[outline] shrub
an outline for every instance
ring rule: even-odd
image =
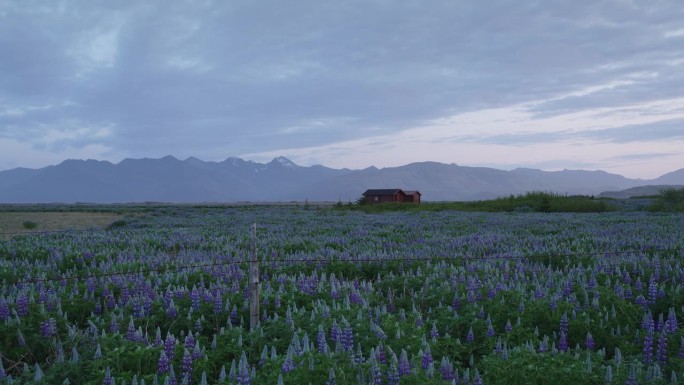
[[[661,193],[657,196],[656,200],[649,208],[650,211],[673,211],[680,212],[684,211],[684,188],[677,189],[673,188],[669,188],[661,191]]]
[[[38,224],[37,223],[33,221],[27,220],[22,223],[23,228],[28,230],[32,230],[36,228],[37,228]]]

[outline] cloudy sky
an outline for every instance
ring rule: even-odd
[[[38,168],[70,158],[118,161],[128,157],[195,156],[204,160],[221,160],[233,156],[263,162],[281,154],[299,164],[354,168],[395,166],[417,161],[433,161],[508,169],[523,167],[547,169],[601,169],[631,177],[650,178],[684,167],[684,12],[681,0],[486,0],[422,0],[418,1],[354,0],[106,1],[0,0],[0,170],[22,167]]]

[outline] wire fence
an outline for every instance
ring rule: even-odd
[[[328,258],[324,259],[306,258],[269,258],[263,257],[258,261],[266,265],[328,263],[332,262],[355,263],[423,262],[487,260],[523,260],[536,257],[557,258],[610,257],[639,253],[643,254],[656,253],[682,253],[681,248],[641,248],[637,249],[583,253],[539,254],[519,255],[509,255],[502,253],[483,255],[463,255],[418,257],[374,258]],[[12,286],[36,283],[69,280],[82,280],[95,279],[118,276],[124,276],[168,272],[178,272],[188,270],[210,268],[223,266],[247,264],[251,261],[247,258],[224,260],[197,264],[167,265],[162,267],[138,269],[125,271],[96,273],[79,275],[68,275],[63,273],[59,276],[37,278],[21,279],[8,282],[4,281],[0,284],[4,286]],[[196,229],[202,226],[175,226],[137,227],[123,226],[106,229],[96,227],[77,229],[68,229],[44,231],[22,231],[0,232],[0,235],[9,236],[38,236],[92,232],[143,230],[179,230]]]
[[[401,262],[444,262],[490,260],[527,260],[534,255],[497,255],[469,256],[462,255],[448,256],[422,257],[403,257],[391,259],[382,258],[346,258],[336,259],[332,258],[324,259],[302,258],[262,258],[259,262],[266,265],[328,263],[332,262],[353,263],[378,263]],[[86,274],[80,275],[63,275],[51,277],[23,279],[0,283],[4,285],[15,286],[36,283],[69,280],[75,280],[80,281],[84,280],[118,276],[125,276],[167,272],[171,271],[176,272],[188,270],[234,265],[248,264],[250,260],[245,258],[237,260],[225,260],[199,264],[169,265],[163,267],[131,270],[127,271]],[[651,249],[627,250],[606,252],[584,253],[572,253],[544,255],[545,257],[560,258],[583,257],[610,257],[640,253],[681,253],[681,248],[653,248]]]

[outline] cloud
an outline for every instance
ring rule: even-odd
[[[584,139],[606,141],[617,143],[640,142],[659,142],[675,140],[680,141],[684,141],[684,118],[661,121],[645,124],[630,125],[590,131],[585,132],[575,135],[579,138]]]
[[[195,156],[217,159],[244,154],[284,153],[288,149],[325,149],[335,154],[365,152],[366,165],[387,162],[367,149],[346,149],[345,142],[376,148],[376,141],[385,141],[384,148],[414,141],[425,147],[422,157],[440,153],[442,146],[458,144],[530,147],[540,143],[565,144],[583,140],[617,143],[640,136],[631,126],[650,125],[654,139],[678,138],[672,130],[656,122],[676,119],[684,84],[684,47],[681,43],[681,26],[684,10],[676,0],[647,3],[617,1],[561,3],[496,0],[486,6],[475,2],[388,2],[383,0],[331,2],[308,0],[285,4],[279,1],[184,2],[128,1],[105,3],[70,0],[59,2],[41,1],[0,3],[0,138],[11,138],[47,152],[71,146],[100,145],[121,156]],[[57,147],[30,138],[77,132],[80,127],[108,127],[108,136],[92,135],[97,129],[74,138],[63,138]],[[311,151],[319,156],[311,162],[324,163],[330,159],[324,151]],[[398,162],[409,159],[406,153],[392,156]],[[0,169],[7,167],[6,156],[0,158]],[[440,145],[433,151],[427,149],[428,143]]]

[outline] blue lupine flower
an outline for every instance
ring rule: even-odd
[[[667,353],[668,345],[668,334],[667,336],[668,323],[666,322],[664,329],[660,333],[658,341],[657,349],[656,354],[656,359],[663,364],[667,364],[668,360],[668,351]]]
[[[164,350],[162,348],[158,362],[158,373],[161,374],[167,373],[169,370],[169,361],[167,356]]]
[[[400,376],[404,376],[412,374],[411,365],[408,359],[407,353],[406,351],[402,349],[402,352],[400,357],[399,362],[398,372]]]
[[[586,338],[585,341],[585,348],[588,350],[594,350],[595,344],[594,340],[590,332],[587,332]]]
[[[426,349],[423,353],[422,357],[421,364],[422,369],[427,369],[433,361],[433,358],[430,349],[429,344],[428,346],[427,344]]]

